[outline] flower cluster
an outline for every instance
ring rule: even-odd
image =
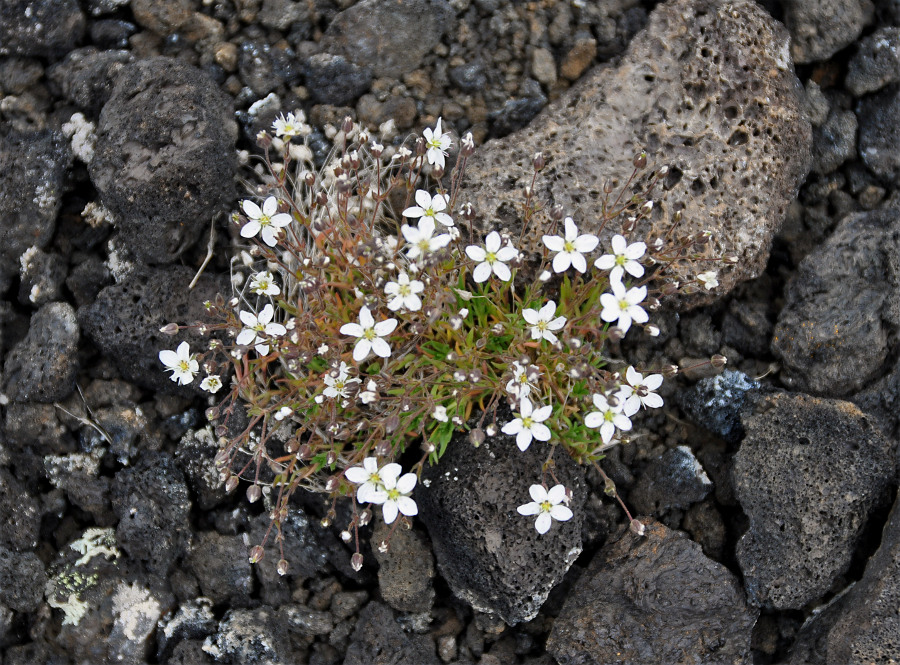
[[[367,522],[373,506],[380,506],[384,522],[393,525],[418,513],[411,495],[426,463],[437,463],[458,432],[476,444],[498,429],[524,451],[536,442],[547,443],[550,457],[559,446],[579,462],[596,463],[609,446],[625,441],[640,410],[661,408],[661,376],[612,359],[615,341],[636,328],[658,335],[648,319],[657,297],[673,284],[666,271],[707,250],[708,236],[675,244],[628,239],[637,226],[651,227],[649,194],[665,170],[652,174],[645,187],[621,203],[605,201],[603,219],[580,221],[525,202],[521,229],[473,228],[471,207],[458,201],[459,187],[474,146],[471,136],[463,137],[448,189],[426,174],[442,176],[453,144],[440,119],[409,147],[381,145],[348,118],[335,134],[336,149],[324,169],[316,169],[304,151],[291,150],[291,140],[304,140],[309,132],[301,113],[277,119],[271,136],[260,137],[268,170],[259,203],[245,199],[232,219],[252,248],[243,254],[248,275],[234,275],[240,288],[227,303],[223,296],[206,305],[212,319],[200,332],[216,332],[203,354],[192,354],[186,342],[158,356],[179,386],[192,383],[202,367],[207,373],[200,387],[212,394],[224,389],[225,398],[207,412],[223,438],[239,406],[251,422],[221,448],[216,461],[228,490],[249,482],[248,498],[266,500],[279,544],[291,494],[299,487],[356,499],[348,533]],[[529,489],[533,501],[518,508],[522,515],[536,516],[535,529],[544,535],[553,522],[572,518],[567,488],[544,477]],[[600,228],[623,217],[627,228],[602,247]],[[545,231],[540,247],[523,247],[520,240],[532,224]],[[713,271],[694,272],[696,288],[708,289],[716,280]],[[515,416],[507,422],[497,422],[501,405],[508,404]],[[414,462],[405,474],[397,460],[401,455]],[[270,160],[271,147],[281,150],[278,162]],[[536,156],[534,178],[544,165]],[[414,461],[414,445],[421,446],[421,457]]]

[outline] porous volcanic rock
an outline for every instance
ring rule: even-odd
[[[103,203],[115,217],[122,242],[137,258],[147,262],[172,262],[208,229],[213,216],[224,209],[236,197],[232,183],[236,166],[234,147],[237,136],[237,125],[232,116],[231,102],[204,72],[179,60],[155,56],[120,69],[112,95],[100,114],[94,159],[90,163],[91,180],[99,191]]]
[[[461,200],[474,202],[477,217],[476,235],[495,227],[508,227],[516,238],[521,230],[522,192],[532,182],[532,155],[541,150],[548,162],[535,187],[536,201],[560,204],[566,214],[574,217],[582,233],[599,230],[604,180],[610,177],[617,188],[623,186],[633,168],[632,157],[645,148],[654,164],[670,166],[667,195],[653,208],[653,227],[667,230],[676,211],[683,211],[682,234],[712,230],[715,251],[738,255],[738,264],[720,269],[718,294],[728,292],[736,283],[759,276],[766,264],[771,241],[808,170],[811,130],[802,102],[802,89],[792,69],[787,31],[758,5],[748,0],[673,0],[656,7],[645,30],[635,36],[617,68],[597,68],[578,85],[540,114],[528,127],[505,139],[486,143],[470,160]],[[528,251],[539,251],[545,229],[539,222],[528,229],[521,245]],[[605,227],[600,248],[607,247],[616,223]],[[714,296],[699,296],[684,303],[697,304]]]
[[[85,32],[86,20],[77,0],[7,0],[0,4],[0,56],[12,55],[34,56],[52,59],[63,55],[74,48]]]
[[[848,215],[825,242],[804,258],[785,290],[785,304],[779,315],[772,342],[772,351],[783,360],[782,382],[795,390],[833,397],[843,397],[862,389],[882,374],[890,352],[893,333],[900,325],[900,209],[887,207],[873,211]]]
[[[682,533],[668,528],[657,522],[642,519],[647,533],[642,538],[629,531],[597,553],[564,605],[547,643],[547,650],[561,663],[688,663],[751,664],[750,640],[756,614],[747,604],[737,578],[723,566],[706,557],[699,546]]]
[[[863,412],[849,402],[819,399],[805,395],[779,393],[758,401],[755,414],[742,419],[747,433],[735,458],[733,470],[735,494],[749,520],[749,527],[738,543],[735,555],[743,573],[748,597],[752,604],[779,609],[798,609],[827,593],[836,578],[846,571],[872,508],[881,500],[894,477],[895,465],[890,441],[886,440]]]
[[[791,53],[796,63],[803,64],[826,59],[853,42],[860,34],[864,26],[872,20],[874,6],[870,0],[784,0],[784,21],[792,37]]]
[[[439,464],[426,469],[415,495],[422,521],[427,526],[440,571],[456,595],[470,603],[477,610],[498,615],[510,625],[533,619],[554,585],[558,584],[581,551],[581,529],[586,491],[581,470],[563,450],[557,450],[554,457],[556,478],[574,493],[570,506],[575,516],[567,522],[554,522],[547,533],[539,536],[534,526],[535,518],[519,515],[516,507],[530,502],[529,485],[541,483],[540,470],[548,452],[548,445],[534,440],[525,453],[519,450],[513,437],[500,433],[488,438],[477,448],[463,435],[454,436]],[[502,425],[512,420],[509,410],[498,410],[498,423]]]

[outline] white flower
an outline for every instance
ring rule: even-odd
[[[644,276],[644,267],[636,260],[643,256],[646,251],[646,242],[636,242],[629,245],[623,235],[613,235],[611,242],[613,254],[603,255],[594,262],[595,267],[602,270],[610,270],[610,281],[616,281],[621,280],[625,271],[637,278]]]
[[[360,486],[357,490],[357,500],[363,503],[383,504],[388,498],[387,494],[384,489],[384,477],[390,477],[397,478],[402,470],[398,463],[390,463],[379,469],[376,457],[368,457],[363,460],[363,465],[348,468],[345,473],[347,480]]]
[[[533,439],[540,441],[548,441],[551,437],[551,430],[542,422],[548,419],[552,412],[552,405],[547,405],[534,410],[530,399],[523,397],[520,403],[520,411],[519,416],[502,427],[501,432],[511,436],[516,436],[516,443],[521,451],[527,450]]]
[[[359,398],[362,403],[367,405],[376,401],[378,397],[377,384],[375,381],[370,379],[366,385],[366,390],[360,393]]]
[[[438,405],[440,406],[436,406],[431,416],[437,421],[445,423],[449,420],[446,407]]]
[[[391,297],[387,304],[388,308],[392,311],[396,311],[402,308],[412,311],[416,311],[420,310],[422,306],[422,302],[417,294],[424,290],[424,283],[418,280],[414,280],[410,281],[409,276],[405,273],[400,273],[396,282],[388,282],[385,286],[384,290],[386,295]]]
[[[417,482],[416,474],[408,473],[399,477],[399,465],[395,465],[397,469],[397,473],[387,471],[392,465],[387,465],[382,471],[383,490],[387,497],[382,506],[384,520],[386,524],[392,524],[400,513],[406,516],[415,516],[418,511],[416,503],[410,496]]]
[[[267,337],[281,336],[287,333],[286,328],[278,323],[271,323],[275,310],[270,302],[262,309],[258,315],[243,310],[239,312],[239,317],[246,327],[241,331],[236,340],[237,344],[241,346],[255,345],[256,350],[259,355],[264,356],[269,353],[269,345],[266,341]]]
[[[277,243],[281,228],[288,226],[293,219],[289,213],[277,213],[278,201],[274,196],[270,196],[264,201],[262,209],[255,203],[249,200],[243,200],[242,207],[250,221],[241,228],[240,235],[245,238],[251,238],[260,233],[262,240],[270,247],[274,247]]]
[[[439,223],[451,228],[454,224],[452,217],[444,211],[446,209],[449,199],[447,194],[436,194],[432,197],[427,191],[421,189],[416,191],[415,198],[417,205],[408,208],[403,211],[403,216],[410,218],[430,217]]]
[[[644,309],[638,305],[645,299],[647,292],[646,286],[632,288],[627,290],[620,280],[612,280],[610,284],[613,294],[605,293],[600,296],[600,302],[603,307],[600,315],[603,320],[608,322],[617,321],[617,325],[624,333],[630,328],[632,321],[639,323],[645,323],[649,318]]]
[[[553,520],[562,521],[569,521],[573,516],[573,512],[565,504],[568,500],[566,489],[562,484],[557,484],[548,491],[542,485],[532,484],[528,490],[533,502],[518,506],[517,510],[521,515],[528,516],[538,515],[534,527],[541,536],[549,530]]]
[[[664,403],[662,398],[652,391],[657,390],[663,382],[663,376],[659,374],[652,374],[645,377],[631,366],[626,369],[626,378],[627,384],[623,384],[620,394],[625,397],[623,411],[626,416],[630,417],[639,411],[642,405],[646,408],[661,408]]]
[[[185,385],[189,384],[193,381],[194,377],[199,371],[199,364],[194,354],[190,354],[189,345],[186,341],[182,341],[175,351],[169,350],[160,351],[158,355],[159,359],[165,366],[167,371],[172,371],[171,380],[181,385]]]
[[[533,340],[537,340],[544,339],[552,343],[557,342],[557,338],[553,331],[557,331],[563,328],[567,320],[566,317],[561,317],[553,318],[556,312],[557,307],[555,302],[551,300],[543,306],[540,310],[528,309],[523,310],[522,315],[526,322],[531,325],[531,336]]]
[[[251,291],[259,295],[278,296],[281,292],[280,288],[274,281],[274,275],[268,271],[257,272],[251,279],[250,286]]]
[[[467,256],[474,261],[479,262],[473,272],[473,278],[476,283],[483,283],[489,278],[492,272],[503,282],[511,280],[511,272],[506,263],[518,256],[518,252],[511,244],[501,248],[502,241],[499,232],[493,231],[486,236],[484,248],[472,245],[468,246],[465,251]]]
[[[423,130],[423,134],[426,146],[426,158],[429,164],[437,165],[444,169],[447,152],[451,145],[451,141],[450,134],[442,132],[442,119],[438,118],[435,129],[427,128]]]
[[[537,367],[532,365],[526,366],[517,361],[512,362],[513,378],[506,384],[506,390],[511,394],[521,400],[529,396],[534,385],[533,383],[541,374]]]
[[[208,375],[200,384],[200,388],[212,394],[214,394],[219,391],[223,385],[219,375]]]
[[[602,441],[606,444],[610,443],[616,430],[628,431],[632,428],[632,424],[628,416],[623,412],[624,401],[618,394],[616,406],[612,405],[606,395],[594,394],[593,399],[594,406],[599,410],[586,414],[584,422],[588,428],[599,428]]]
[[[586,272],[587,266],[584,254],[594,250],[599,242],[598,238],[591,234],[578,235],[578,230],[571,216],[564,219],[565,232],[564,237],[546,235],[541,238],[548,249],[557,253],[553,260],[552,265],[554,272],[559,273],[563,272],[572,266],[581,273]]]
[[[293,414],[293,409],[287,406],[282,406],[274,415],[275,421],[282,421],[286,418]]]
[[[703,284],[704,288],[707,290],[711,290],[717,287],[719,284],[716,271],[706,271],[708,272],[701,273],[696,276],[697,281]]]
[[[302,113],[296,116],[294,113],[288,113],[286,117],[282,114],[277,117],[273,123],[272,128],[277,137],[282,137],[289,140],[294,137],[299,136],[306,136],[311,132],[311,128],[304,123],[304,117]]]
[[[410,246],[407,251],[407,257],[412,260],[445,247],[451,240],[450,234],[443,234],[433,237],[435,229],[435,222],[431,217],[423,216],[415,228],[405,224],[401,228],[401,232]]]
[[[329,398],[335,398],[339,396],[343,398],[349,397],[347,390],[351,383],[359,383],[361,379],[349,377],[349,368],[344,361],[341,361],[337,376],[330,372],[324,376],[323,380],[327,387],[323,390],[323,395]]]
[[[380,358],[387,358],[392,354],[389,344],[382,338],[393,332],[399,323],[393,318],[381,321],[376,324],[368,307],[364,305],[359,312],[359,323],[346,323],[340,329],[341,333],[359,338],[354,348],[353,358],[356,362],[360,362],[366,358],[371,350]]]

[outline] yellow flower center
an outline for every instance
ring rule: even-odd
[[[377,337],[376,333],[374,332],[374,328],[366,328],[363,334],[363,337],[367,340],[371,341]]]
[[[531,427],[535,424],[532,418],[530,417],[524,417],[523,416],[522,421],[523,428],[527,429],[531,429]]]
[[[569,253],[573,253],[575,251],[575,247],[572,241],[565,241],[564,246],[564,251]]]

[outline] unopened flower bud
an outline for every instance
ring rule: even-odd
[[[637,223],[637,219],[631,215],[627,220],[623,223],[622,228],[623,233],[629,234],[633,232],[636,227]]]
[[[614,186],[611,179],[607,178],[603,180],[602,187],[605,194],[609,194],[613,192]]]
[[[542,152],[537,152],[533,157],[533,166],[535,171],[541,171],[545,166],[545,160]]]
[[[658,337],[660,334],[660,330],[658,326],[651,324],[645,327],[645,331],[652,337]]]
[[[617,326],[613,326],[608,329],[607,334],[610,340],[614,341],[618,341],[624,338],[625,333]]]
[[[360,512],[359,521],[359,526],[365,526],[371,521],[372,515],[372,511],[368,508]]]
[[[352,534],[349,530],[345,530],[340,532],[340,539],[345,543],[346,543],[350,542],[352,538]]]
[[[607,477],[604,480],[604,493],[608,496],[615,496],[617,492],[616,486],[614,482],[611,478]]]
[[[168,323],[159,329],[159,332],[166,335],[175,335],[178,331],[178,325],[175,323]]]
[[[418,155],[424,155],[426,151],[426,145],[424,139],[421,137],[417,137],[415,145],[415,153]]]
[[[723,257],[723,262],[730,264],[737,264],[739,260],[739,256],[732,254]]]
[[[475,148],[474,140],[473,136],[471,132],[467,132],[465,136],[461,140],[461,147],[460,151],[462,156],[467,158],[474,154]]]
[[[632,519],[630,524],[629,529],[638,536],[645,536],[645,527],[640,521],[636,519]]]
[[[710,362],[713,367],[719,368],[724,367],[727,363],[727,359],[724,355],[716,354],[711,357]]]
[[[338,486],[338,480],[335,476],[331,476],[326,480],[325,485],[325,490],[328,492],[333,492]]]
[[[247,498],[250,503],[254,503],[261,498],[261,489],[259,485],[254,484],[250,486],[247,490],[246,494]]]
[[[374,452],[377,457],[390,457],[392,450],[391,444],[385,440],[381,440],[375,447]]]
[[[323,206],[327,204],[328,200],[328,195],[324,190],[320,190],[316,196],[316,200],[319,205]]]
[[[667,175],[669,171],[669,167],[668,165],[664,165],[659,169],[658,174],[661,178]]]
[[[336,453],[333,451],[329,451],[327,455],[326,456],[326,463],[329,467],[330,466],[336,463],[337,457]]]
[[[267,149],[272,145],[272,137],[264,130],[259,132],[256,136],[256,140],[257,144],[260,148]]]
[[[276,566],[276,570],[279,575],[283,576],[287,574],[289,567],[288,561],[284,559],[280,559]]]
[[[350,134],[353,128],[354,123],[350,116],[345,116],[342,122],[341,131],[346,135]]]
[[[436,180],[439,180],[443,178],[445,171],[443,167],[439,165],[434,165],[431,172],[431,176]]]
[[[670,379],[677,375],[679,371],[679,369],[676,365],[670,364],[664,366],[660,371],[664,378]]]
[[[492,437],[496,435],[498,429],[495,423],[491,423],[485,428],[485,432],[487,436]]]
[[[559,204],[555,204],[551,209],[549,215],[552,220],[558,222],[564,218],[564,211],[563,207]]]
[[[249,560],[251,564],[255,564],[262,560],[264,556],[264,551],[263,546],[257,545],[250,549],[250,553]]]
[[[212,421],[218,418],[220,414],[219,413],[219,409],[216,407],[211,407],[205,410],[205,415],[208,421]]]
[[[642,169],[646,167],[647,163],[647,153],[643,151],[633,157],[633,164],[636,169]]]
[[[678,282],[669,282],[664,284],[661,290],[663,295],[670,296],[677,292],[678,288]]]
[[[320,520],[320,526],[324,528],[327,528],[331,526],[332,520],[327,516]]]
[[[470,441],[474,447],[478,447],[484,442],[485,438],[485,432],[480,428],[475,428],[470,432],[469,437]]]
[[[363,565],[363,557],[361,553],[357,552],[352,555],[351,560],[351,566],[355,572],[359,572]]]
[[[228,477],[226,481],[225,486],[226,493],[230,493],[234,491],[237,487],[239,483],[239,479],[238,476],[233,475]]]
[[[652,200],[647,200],[640,208],[640,213],[645,215],[649,214],[652,210],[654,205]]]

